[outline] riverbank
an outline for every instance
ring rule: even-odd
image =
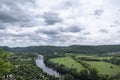
[[[56,71],[51,68],[47,67],[44,62],[44,56],[42,55],[38,55],[38,58],[36,60],[36,65],[42,69],[43,69],[44,72],[48,73],[48,74],[56,77],[60,77],[60,74]]]

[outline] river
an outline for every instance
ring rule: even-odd
[[[60,77],[60,74],[56,71],[46,66],[44,62],[44,58],[43,55],[38,55],[38,59],[37,57],[36,62],[37,66],[38,66],[42,69],[44,69],[42,70],[50,75],[54,75],[56,77]]]

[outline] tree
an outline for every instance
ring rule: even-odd
[[[73,76],[70,74],[65,74],[64,79],[65,80],[74,80]]]
[[[3,78],[3,76],[10,72],[10,62],[8,60],[8,53],[7,53],[0,49],[0,78]]]
[[[99,79],[99,75],[97,69],[93,68],[89,70],[90,72],[90,76],[91,80],[98,80]]]
[[[80,75],[80,80],[90,80],[89,74],[90,75],[88,70],[84,69],[86,70],[81,70]]]

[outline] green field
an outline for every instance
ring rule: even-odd
[[[110,64],[112,63],[104,62],[100,62],[90,61],[86,61],[87,63],[91,65],[91,67],[96,68],[101,74],[112,75],[117,75],[115,74],[120,73],[120,67],[116,65]]]
[[[79,71],[83,70],[85,68],[83,66],[74,60],[70,57],[64,57],[60,58],[54,58],[49,60],[56,63],[62,64],[69,68],[74,68],[78,70]]]
[[[96,68],[99,72],[101,74],[108,75],[112,76],[110,75],[115,75],[119,73],[120,73],[120,66],[115,65],[107,62],[99,61],[101,62],[95,61],[85,61],[88,65],[89,63],[92,68]],[[81,64],[77,62],[73,59],[71,59],[73,58],[67,55],[67,57],[55,58],[50,59],[50,61],[57,63],[62,64],[69,68],[75,68],[79,71],[83,70],[84,69],[85,69]],[[101,57],[94,55],[80,55],[75,57],[78,59],[81,57],[88,57],[94,59],[100,59],[100,60],[104,59],[108,59],[113,58],[108,56],[109,57],[105,56],[107,57]]]

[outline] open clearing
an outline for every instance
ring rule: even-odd
[[[116,65],[110,64],[112,63],[104,62],[100,62],[90,61],[86,61],[87,63],[91,65],[91,67],[96,68],[101,74],[112,75],[117,75],[115,74],[120,73],[120,67]]]
[[[64,57],[60,58],[56,58],[50,59],[51,61],[57,63],[62,64],[69,68],[75,68],[79,71],[83,70],[85,68],[83,66],[74,60],[70,57]]]

